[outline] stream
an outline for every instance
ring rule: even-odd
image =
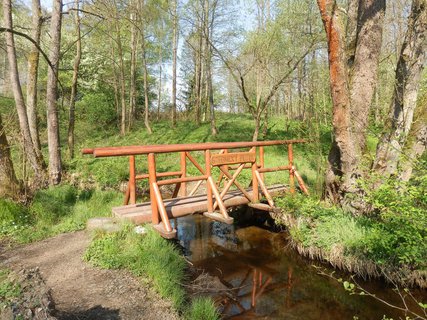
[[[324,275],[320,275],[314,265],[329,274],[335,271],[327,265],[302,257],[288,245],[288,233],[277,229],[267,213],[254,210],[245,206],[230,213],[235,219],[234,225],[228,225],[208,219],[200,215],[187,216],[174,221],[178,234],[178,241],[186,257],[202,275],[207,274],[222,286],[212,295],[224,319],[334,319],[383,319],[383,315],[395,319],[404,318],[403,314],[367,296],[350,295],[339,282]],[[358,282],[367,290],[390,302],[399,304],[400,299],[389,286],[380,281],[364,281],[359,278]],[[335,273],[335,277],[350,278],[346,273]],[[425,303],[426,292],[421,292]]]

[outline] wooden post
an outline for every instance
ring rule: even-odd
[[[262,146],[260,146],[259,149],[260,164],[259,168],[263,169],[265,164],[264,161],[264,147]],[[264,175],[265,174],[261,173],[261,177],[263,182],[265,182],[264,179]]]
[[[159,215],[156,197],[155,192],[153,187],[153,183],[156,183],[156,171],[155,154],[153,153],[149,153],[148,156],[148,164],[149,178],[150,192],[150,196],[152,215],[152,223],[155,225],[159,224]]]
[[[132,154],[129,158],[129,175],[130,173],[129,181],[130,201],[131,204],[135,204],[136,202],[136,184],[135,175],[136,177],[135,170],[135,156],[133,155]]]
[[[295,193],[295,183],[294,179],[293,160],[293,148],[291,143],[289,144],[288,145],[288,164],[291,168],[289,171],[289,177],[290,193]]]
[[[181,156],[180,160],[180,164],[182,173],[181,177],[184,178],[186,177],[186,152],[181,152],[180,155]],[[182,182],[180,188],[180,196],[186,196],[187,194],[186,186],[186,182]]]
[[[206,181],[207,196],[208,212],[211,213],[213,212],[213,203],[212,188],[208,181]],[[206,176],[210,177],[211,175],[211,163],[210,150],[208,149],[206,150],[205,151],[205,156]]]
[[[256,160],[252,165],[252,184],[253,196],[252,194],[253,203],[258,203],[259,201],[259,195],[258,180],[256,176],[256,174],[258,167]]]

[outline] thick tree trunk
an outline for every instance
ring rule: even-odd
[[[387,131],[381,138],[377,148],[376,158],[372,168],[383,176],[387,176],[396,174],[400,157],[412,125],[414,112],[416,106],[421,74],[424,68],[426,60],[427,40],[427,4],[425,0],[414,0],[413,2],[407,30],[396,69],[395,82],[393,98],[390,110],[390,119]]]
[[[173,68],[172,91],[172,126],[176,126],[177,108],[176,102],[177,100],[176,98],[177,94],[177,59],[178,37],[178,27],[177,4],[177,0],[173,0],[172,3],[173,9],[172,7],[173,13]]]
[[[37,156],[45,167],[43,159],[38,128],[37,103],[37,90],[39,58],[39,49],[34,45],[32,45],[28,58],[27,85],[27,114],[30,132],[33,143]],[[32,0],[32,31],[31,38],[38,44],[40,44],[40,39],[42,24],[42,16],[40,0]]]
[[[333,105],[333,124],[334,140],[330,150],[328,168],[326,176],[326,186],[325,195],[332,200],[340,202],[353,210],[360,210],[358,202],[354,201],[350,204],[345,200],[347,195],[358,191],[357,179],[363,175],[363,170],[361,162],[362,154],[365,148],[369,112],[377,81],[377,73],[381,46],[377,46],[382,40],[382,31],[385,9],[385,0],[369,0],[349,1],[348,38],[345,34],[336,1],[330,0],[317,0],[327,36],[330,73],[330,82]],[[354,13],[357,6],[357,28],[354,36]]]
[[[14,168],[11,159],[10,151],[4,128],[3,129],[1,114],[0,115],[0,198],[10,198],[15,199],[19,196],[20,192],[20,186],[15,174]]]
[[[43,183],[44,177],[44,172],[41,160],[37,156],[31,136],[27,114],[27,112],[19,79],[19,75],[16,56],[14,37],[11,32],[6,32],[6,40],[8,60],[9,64],[10,80],[14,96],[19,122],[20,129],[23,141],[24,151],[27,158],[35,174],[36,184]],[[4,0],[3,5],[4,23],[6,28],[13,30],[11,0]]]
[[[68,137],[68,146],[70,158],[74,158],[74,148],[75,140],[74,142],[75,112],[75,103],[77,95],[77,91],[79,71],[80,64],[82,51],[81,46],[80,18],[78,8],[79,10],[79,0],[75,0],[75,6],[77,10],[74,12],[75,16],[75,30],[77,39],[76,42],[76,55],[74,60],[73,71],[73,76],[72,80],[71,93],[69,107],[69,114]]]
[[[49,59],[52,65],[52,68],[48,68],[47,87],[46,95],[47,101],[47,123],[48,139],[49,161],[49,183],[55,185],[60,183],[62,176],[61,151],[59,132],[59,127],[57,101],[57,93],[58,73],[60,53],[61,30],[62,14],[62,0],[54,0],[51,21],[51,27],[50,31],[51,39],[50,52]]]
[[[351,71],[352,76],[350,80],[350,95],[352,131],[354,136],[357,170],[360,171],[360,161],[366,146],[366,141],[368,122],[371,106],[377,84],[378,69],[381,50],[380,44],[382,40],[383,25],[386,5],[385,0],[361,0],[359,6],[359,12],[357,33],[356,46],[354,56],[354,62]]]
[[[326,195],[333,200],[337,198],[336,193],[339,188],[341,176],[344,184],[349,184],[349,175],[353,171],[355,159],[354,143],[351,136],[350,123],[350,104],[345,51],[345,40],[342,27],[335,4],[330,0],[318,0],[321,17],[327,34],[331,92],[333,104],[333,124],[334,140],[330,151],[328,167],[326,177]]]

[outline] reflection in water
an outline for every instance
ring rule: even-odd
[[[228,225],[208,219],[198,215],[178,219],[175,223],[178,233],[178,238],[186,256],[199,269],[217,278],[227,290],[220,290],[214,297],[224,319],[230,319],[351,319],[355,316],[359,319],[381,319],[385,314],[396,319],[402,315],[368,297],[349,296],[340,283],[317,274],[316,270],[310,266],[313,262],[303,258],[287,247],[286,233],[274,233],[264,228],[265,217],[261,213],[255,212],[257,225],[250,224],[254,219],[242,221],[241,217],[249,217],[246,211],[235,216],[235,225]],[[388,300],[397,303],[399,299],[390,293],[381,283],[367,283],[368,289],[381,295]]]

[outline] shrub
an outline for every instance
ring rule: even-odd
[[[99,126],[109,125],[114,123],[117,119],[116,111],[113,103],[114,99],[110,97],[105,93],[101,92],[91,93],[85,95],[77,104],[77,108],[83,108],[81,113],[86,121],[90,123],[95,124],[95,123]]]

